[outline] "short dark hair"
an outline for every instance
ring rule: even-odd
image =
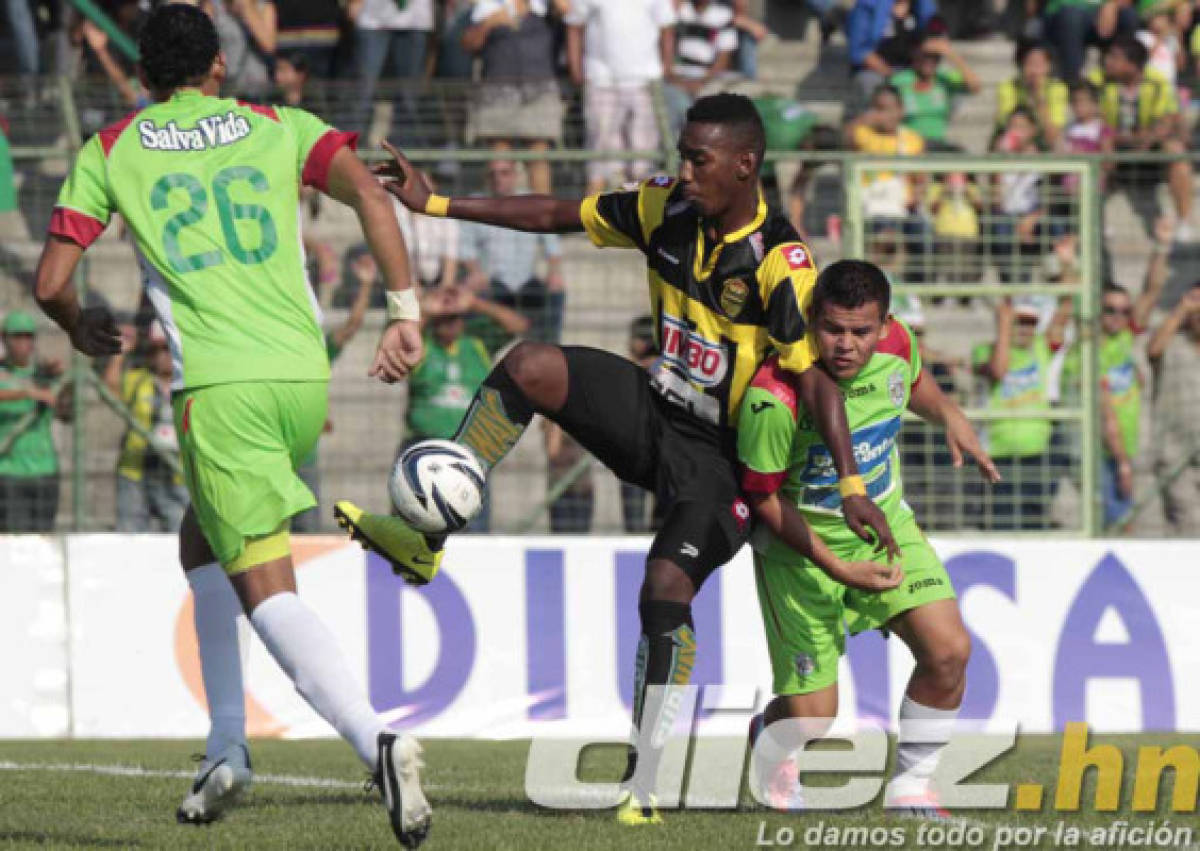
[[[1100,90],[1095,84],[1089,80],[1078,80],[1069,86],[1069,96],[1073,96],[1080,93],[1085,93],[1098,102],[1100,95]]]
[[[1017,42],[1014,57],[1015,64],[1020,67],[1031,53],[1039,51],[1044,52],[1049,59],[1053,55],[1048,44],[1038,39],[1024,38]]]
[[[893,97],[899,102],[903,103],[903,98],[900,91],[896,86],[889,83],[883,83],[876,87],[871,93],[870,98],[870,102],[874,102],[876,98],[882,95],[889,95]]]
[[[220,50],[219,38],[213,22],[206,13],[195,7],[184,4],[166,4],[157,8],[147,19],[139,36],[140,64],[149,86],[154,90],[167,91],[198,82],[207,74]]]
[[[1114,38],[1108,47],[1107,51],[1119,50],[1123,56],[1140,69],[1144,69],[1149,59],[1149,53],[1147,48],[1134,34],[1124,33]]]
[[[846,259],[831,264],[820,273],[814,287],[811,305],[811,316],[818,316],[826,303],[849,309],[857,308],[871,301],[879,305],[881,319],[886,317],[890,309],[890,284],[885,273],[875,264],[861,260]]]
[[[744,95],[726,92],[700,97],[691,106],[685,115],[688,123],[702,123],[722,125],[735,134],[740,142],[756,155],[756,168],[761,166],[766,148],[766,134],[761,116],[752,101]]]

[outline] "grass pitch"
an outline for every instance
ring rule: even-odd
[[[177,826],[173,815],[189,784],[193,766],[188,757],[201,746],[195,742],[70,741],[66,742],[0,742],[0,847],[228,849],[256,848],[319,849],[397,848],[377,795],[360,789],[365,774],[347,746],[336,741],[256,742],[252,748],[257,783],[242,803],[220,822],[206,827]],[[539,809],[526,800],[522,787],[528,742],[426,741],[426,790],[436,813],[427,849],[587,850],[594,849],[708,849],[782,847],[791,830],[793,848],[805,847],[804,830],[821,822],[823,840],[809,848],[980,848],[993,851],[1000,826],[1047,827],[1041,840],[999,847],[1055,848],[1054,830],[1059,821],[1087,832],[1125,818],[1133,825],[1163,824],[1193,828],[1192,848],[1200,839],[1200,821],[1194,813],[1169,812],[1172,779],[1164,777],[1157,813],[1130,815],[1129,805],[1138,745],[1200,745],[1200,736],[1094,736],[1091,743],[1116,743],[1126,756],[1120,812],[1094,812],[1094,777],[1084,784],[1084,807],[1078,814],[1052,811],[1060,743],[1057,736],[1022,736],[1017,748],[974,777],[971,782],[1042,783],[1048,793],[1041,812],[983,811],[959,813],[985,835],[981,844],[918,842],[922,822],[885,815],[876,804],[847,814],[786,814],[767,811],[745,798],[737,811],[668,811],[662,826],[631,829],[616,824],[613,812],[564,813]],[[614,780],[624,763],[620,752],[612,748],[585,758],[584,777],[591,780]],[[830,827],[843,831],[850,827],[889,828],[889,843],[827,841]],[[1120,847],[1127,843],[1098,844],[1084,838],[1077,848]],[[1189,847],[1186,842],[1150,847]]]

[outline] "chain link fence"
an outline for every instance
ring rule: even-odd
[[[842,256],[862,256],[881,264],[896,285],[895,311],[918,331],[926,365],[1001,450],[1005,486],[985,488],[972,468],[955,469],[938,428],[909,422],[899,444],[908,497],[926,528],[937,532],[1018,531],[1177,533],[1189,523],[1196,444],[1178,427],[1166,441],[1153,415],[1165,403],[1183,423],[1190,397],[1178,389],[1170,400],[1152,399],[1145,337],[1132,346],[1141,402],[1140,436],[1132,454],[1134,494],[1118,517],[1106,520],[1104,489],[1109,484],[1102,399],[1102,283],[1125,283],[1136,298],[1153,247],[1156,216],[1172,208],[1165,184],[1170,156],[1123,157],[1115,169],[1095,158],[933,156],[883,161],[836,150],[818,124],[789,150],[772,150],[764,188],[770,202],[791,217],[824,264]],[[88,252],[80,277],[91,298],[107,300],[126,326],[134,349],[120,366],[72,359],[66,339],[33,310],[29,290],[46,221],[77,141],[128,110],[108,87],[42,85],[33,98],[0,86],[8,107],[18,209],[1,215],[5,236],[0,249],[0,312],[30,311],[38,318],[37,357],[58,361],[29,379],[58,398],[0,416],[0,471],[20,445],[6,436],[34,425],[50,435],[56,461],[43,491],[17,498],[39,502],[57,530],[103,531],[128,522],[129,478],[118,471],[151,457],[155,486],[142,485],[137,515],[151,528],[169,528],[172,453],[155,453],[153,360],[155,348],[129,238],[117,220]],[[597,251],[581,235],[537,243],[530,262],[504,254],[525,252],[474,228],[401,215],[417,275],[431,291],[450,284],[470,292],[464,335],[477,337],[493,358],[516,338],[534,338],[597,346],[634,358],[647,356],[645,265],[635,252]],[[673,138],[660,96],[654,94],[656,143],[645,150],[590,151],[582,98],[569,88],[561,101],[561,134],[547,146],[482,137],[471,125],[485,96],[476,86],[428,84],[381,87],[364,103],[354,84],[334,84],[312,92],[303,104],[340,126],[364,131],[363,156],[378,157],[374,142],[391,137],[449,195],[527,190],[540,179],[559,197],[581,197],[596,181],[598,160],[653,171],[674,169]],[[382,298],[354,215],[340,205],[315,196],[301,203],[310,277],[336,348],[327,431],[305,473],[322,506],[299,524],[304,531],[333,531],[329,510],[335,498],[350,498],[382,511],[387,505],[385,482],[395,453],[416,433],[408,387],[384,387],[365,375],[383,322]],[[568,439],[538,421],[493,477],[487,527],[494,532],[644,533],[653,527],[654,498],[623,486]],[[1167,245],[1169,275],[1158,300],[1169,309],[1197,277],[1197,248],[1185,239]],[[992,359],[1001,304],[1011,304],[1010,354],[1004,371]],[[1148,321],[1154,329],[1171,314],[1158,309]],[[1024,393],[1032,363],[1037,393]]]

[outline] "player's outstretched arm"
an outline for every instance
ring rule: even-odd
[[[899,564],[882,564],[871,562],[848,562],[838,557],[810,527],[796,508],[774,494],[751,493],[749,497],[756,516],[773,534],[794,551],[815,564],[836,581],[848,587],[869,592],[882,592],[896,587],[903,581],[903,572]]]
[[[972,457],[984,478],[994,484],[1001,480],[1001,476],[990,457],[983,448],[973,428],[963,412],[941,389],[931,374],[923,370],[919,379],[912,388],[908,406],[911,411],[930,423],[941,426],[945,429],[947,442],[954,468],[962,467],[965,455]]]
[[[82,353],[93,357],[116,354],[121,350],[122,342],[120,333],[110,312],[106,307],[82,308],[73,281],[74,273],[84,249],[74,241],[52,234],[46,239],[36,272],[35,298],[45,313],[69,335],[73,346]]]
[[[830,449],[839,479],[857,481],[858,468],[854,456],[842,392],[831,377],[815,363],[799,375],[796,384],[800,400],[809,413],[825,444]],[[844,490],[842,495],[843,515],[848,527],[863,540],[876,543],[877,549],[886,551],[891,557],[898,557],[900,552],[887,521],[882,512],[865,493],[849,493]]]
[[[388,195],[349,147],[341,147],[330,162],[327,194],[354,209],[360,221],[368,247],[379,268],[389,300],[388,313],[390,321],[383,333],[369,374],[389,384],[405,378],[423,357],[423,344],[419,322],[419,309],[411,278],[405,242]]]
[[[433,194],[420,173],[407,158],[385,140],[383,144],[392,157],[392,162],[379,164],[371,170],[386,179],[382,186],[409,209],[415,212],[489,224],[528,232],[543,233],[582,232],[584,228],[580,214],[581,200],[560,200],[546,195],[524,195],[499,198],[446,198]]]

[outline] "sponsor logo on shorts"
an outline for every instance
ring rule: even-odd
[[[699,556],[699,549],[693,544],[685,542],[680,548],[679,553],[690,558],[695,558]]]
[[[806,653],[799,653],[794,658],[795,669],[801,677],[808,677],[815,673],[817,669],[817,665],[812,656]]]
[[[701,337],[683,321],[664,313],[662,319],[662,359],[686,373],[688,379],[703,387],[714,387],[720,384],[728,372],[728,359],[724,347]]]
[[[784,258],[791,269],[795,269],[812,268],[812,262],[811,257],[807,249],[800,245],[796,245],[784,249],[783,254]]]
[[[944,579],[940,577],[934,576],[911,582],[908,586],[907,593],[912,594],[919,590],[930,587],[941,586],[945,584]]]
[[[680,260],[663,249],[660,246],[657,250],[658,255],[674,265],[680,265]]]
[[[748,505],[742,498],[736,498],[732,506],[732,511],[739,533],[745,532],[750,520],[750,510]]]
[[[719,301],[722,311],[731,318],[735,318],[740,314],[744,307],[749,294],[749,287],[743,279],[735,277],[725,280],[719,297]]]

